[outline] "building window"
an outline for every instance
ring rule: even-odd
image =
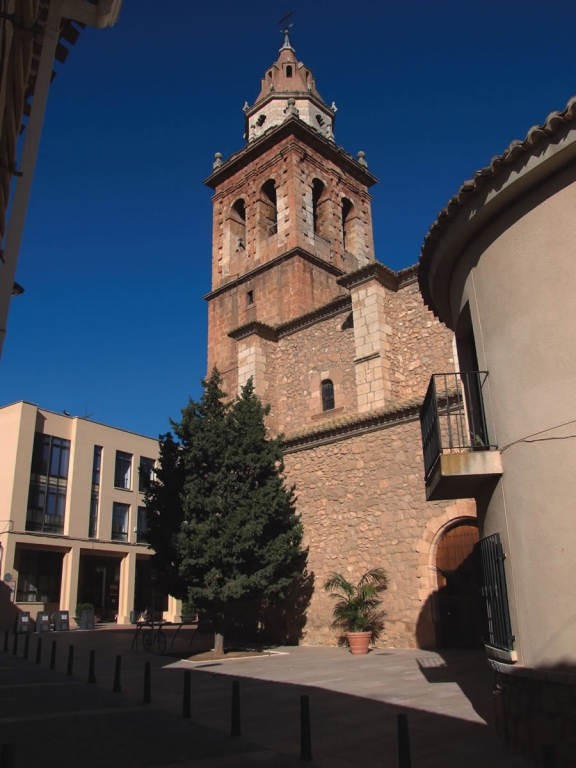
[[[137,535],[136,539],[137,543],[146,543],[146,534],[148,530],[148,525],[147,512],[146,507],[138,507],[137,522]]]
[[[26,524],[26,530],[46,533],[59,534],[64,533],[64,521],[70,450],[70,441],[36,432],[34,441]]]
[[[154,474],[155,460],[150,458],[140,457],[139,476],[139,491],[144,494],[148,489],[155,476]]]
[[[18,578],[16,600],[22,602],[59,603],[60,595],[63,555],[62,553],[37,550],[22,549],[19,553]]]
[[[92,476],[92,483],[90,505],[89,528],[88,538],[97,538],[97,528],[99,501],[100,479],[101,468],[102,446],[94,446],[94,450]]]
[[[332,380],[324,380],[321,384],[322,406],[322,410],[326,411],[334,409],[335,405],[334,394],[334,388]]]
[[[113,505],[112,528],[112,540],[123,541],[128,541],[128,523],[130,506],[126,504],[114,502]]]
[[[291,78],[293,75],[293,70],[291,65],[287,65],[286,68],[286,77]]]
[[[131,488],[131,478],[132,454],[127,453],[120,451],[116,451],[115,477],[114,482],[115,487],[130,490]]]
[[[253,305],[254,303],[254,292],[254,290],[247,291],[247,305]]]

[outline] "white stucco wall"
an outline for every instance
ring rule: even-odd
[[[469,301],[480,368],[489,371],[486,405],[492,436],[502,451],[503,477],[486,503],[485,515],[479,503],[482,535],[500,532],[507,556],[506,569],[513,627],[520,661],[530,666],[545,667],[576,663],[576,601],[573,590],[576,543],[576,522],[573,508],[576,495],[576,329],[576,169],[571,166],[543,182],[504,211],[475,237],[460,254],[450,282],[451,324],[455,328],[460,311]]]

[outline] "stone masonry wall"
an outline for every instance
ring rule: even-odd
[[[346,310],[333,317],[320,321],[309,327],[279,339],[278,343],[269,345],[267,378],[270,383],[266,399],[272,404],[270,425],[276,432],[291,432],[314,423],[319,424],[356,410],[356,391],[354,367],[354,331],[349,322],[350,310]],[[334,382],[335,409],[322,413],[320,386],[323,379],[330,379]]]
[[[228,333],[238,327],[256,320],[269,325],[274,325],[288,321],[330,301],[346,291],[335,283],[334,276],[296,256],[255,276],[251,279],[237,284],[211,298],[209,302],[208,347],[208,368],[209,372],[215,364],[223,375],[226,393],[236,395],[238,383],[237,373],[238,361],[237,342],[229,337]],[[252,292],[253,303],[248,304],[248,291]]]
[[[424,397],[432,374],[453,371],[454,367],[452,339],[454,335],[425,307],[416,281],[395,293],[388,291],[386,319],[393,329],[388,339],[390,346],[388,353],[390,364],[391,398],[393,402],[418,397]]]
[[[474,503],[467,500],[428,503],[425,499],[420,428],[417,420],[411,420],[329,444],[287,454],[285,460],[287,481],[296,485],[297,509],[303,520],[306,545],[310,547],[308,567],[314,574],[314,594],[309,608],[303,643],[308,644],[336,643],[336,633],[330,629],[332,601],[320,588],[331,571],[339,571],[354,581],[368,568],[383,567],[390,578],[383,606],[387,612],[386,631],[379,644],[398,647],[418,647],[419,643],[429,645],[434,633],[424,604],[436,585],[431,549],[438,533],[449,521],[475,515]]]

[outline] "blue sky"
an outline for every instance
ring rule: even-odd
[[[277,0],[190,2],[186,0],[124,0],[119,22],[112,30],[84,30],[51,88],[17,276],[27,292],[13,301],[0,369],[0,405],[24,399],[51,410],[93,415],[94,420],[153,436],[168,430],[168,416],[177,418],[189,396],[198,397],[206,366],[206,304],[201,297],[210,290],[211,238],[211,190],[204,186],[216,150],[226,157],[243,146],[243,103],[255,101],[263,71],[275,60],[282,40],[277,23],[287,7]],[[324,100],[337,103],[336,142],[354,155],[361,149],[380,183],[372,189],[376,258],[397,270],[417,262],[424,236],[441,208],[464,181],[555,109],[562,109],[576,90],[576,60],[573,43],[576,6],[567,0],[557,0],[552,13],[536,0],[492,0],[471,4],[447,0],[386,3],[373,0],[292,0],[293,20],[292,41],[299,59],[311,68]]]

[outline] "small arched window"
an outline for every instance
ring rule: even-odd
[[[322,408],[324,412],[334,409],[335,405],[334,394],[334,386],[332,381],[328,379],[321,382]]]
[[[291,78],[293,75],[293,70],[291,65],[287,65],[286,68],[286,77]]]
[[[262,186],[262,196],[266,205],[265,216],[268,233],[271,235],[277,233],[277,197],[275,184],[274,180],[270,179]]]

